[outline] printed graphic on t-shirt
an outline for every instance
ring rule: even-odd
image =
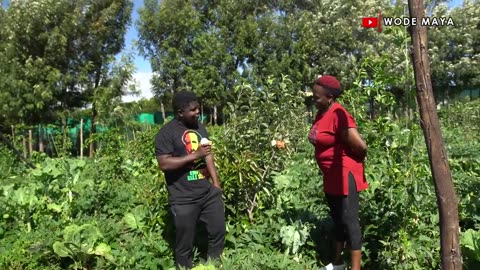
[[[200,145],[200,141],[202,137],[200,134],[193,130],[186,130],[182,136],[182,141],[186,148],[187,154],[190,154],[196,151]],[[206,164],[204,157],[194,161],[192,165],[188,168],[190,171],[187,177],[187,181],[194,181],[206,178],[204,174],[204,170],[199,168],[205,168]]]

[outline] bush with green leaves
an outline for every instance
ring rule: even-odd
[[[249,221],[254,221],[256,211],[264,209],[272,198],[271,194],[272,184],[270,174],[274,171],[282,170],[285,161],[295,150],[298,143],[305,135],[305,109],[303,102],[302,92],[291,89],[292,82],[285,76],[281,80],[270,78],[267,85],[260,89],[245,84],[236,86],[231,93],[231,101],[225,109],[228,118],[223,128],[214,130],[211,137],[217,165],[224,188],[227,205],[235,205],[235,207],[228,207],[229,212],[235,215],[242,215],[248,213]],[[283,143],[285,147],[277,147],[276,141]]]
[[[465,264],[466,262],[467,269],[478,269],[480,266],[480,230],[467,229],[461,236],[462,250]]]
[[[67,257],[73,259],[74,263],[74,268],[82,268],[88,265],[88,261],[92,260],[94,256],[101,256],[110,261],[114,260],[111,254],[111,247],[107,244],[102,242],[98,244],[98,242],[103,236],[95,225],[91,224],[86,224],[79,226],[74,224],[66,227],[63,232],[63,241],[56,241],[53,245],[53,249],[56,254],[61,257]]]

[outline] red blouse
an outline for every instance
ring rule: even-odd
[[[356,128],[357,126],[352,116],[340,104],[335,102],[328,111],[321,115],[317,114],[316,118],[308,135],[309,141],[315,146],[315,158],[319,166],[323,173],[324,188],[324,192],[333,195],[348,195],[348,182],[349,171],[354,176],[357,188],[357,191],[361,191],[369,187],[364,174],[364,166],[363,161],[358,160],[346,146],[342,142],[340,136],[341,132],[349,128]]]

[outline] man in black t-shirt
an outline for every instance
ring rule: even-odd
[[[191,92],[184,91],[176,93],[173,99],[173,107],[175,114],[175,118],[160,129],[156,137],[156,157],[160,168],[165,174],[169,196],[170,209],[172,213],[176,230],[175,259],[177,267],[192,268],[192,251],[197,221],[205,222],[209,236],[208,258],[213,259],[218,259],[223,251],[225,235],[225,218],[221,187],[218,179],[210,144],[200,144],[202,138],[208,138],[208,134],[204,126],[198,122],[199,110],[199,103],[196,96]],[[208,180],[212,180],[213,184]]]

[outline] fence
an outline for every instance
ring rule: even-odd
[[[37,151],[46,153],[50,156],[57,155],[62,151],[67,151],[72,155],[81,157],[86,154],[87,149],[86,145],[88,144],[91,137],[90,131],[92,123],[91,118],[86,117],[81,119],[68,118],[65,126],[58,124],[37,125],[32,127],[24,128],[16,128],[12,126],[10,137],[17,148],[23,153],[23,157],[30,157],[33,151]],[[134,124],[129,127],[124,127],[126,138],[135,139],[135,130],[141,130],[145,128],[157,125],[161,125],[173,119],[174,115],[172,112],[167,112],[164,119],[161,113],[142,113],[132,118]],[[106,125],[101,122],[97,122],[95,127],[97,134],[101,134],[116,127]],[[199,118],[199,120],[207,121],[207,115],[203,119]]]

